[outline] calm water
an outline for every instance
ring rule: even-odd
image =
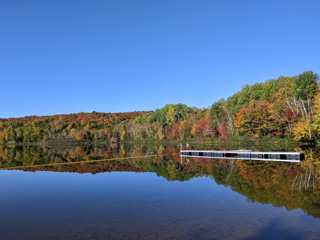
[[[320,239],[320,158],[317,151],[306,148],[306,161],[299,163],[285,163],[254,161],[198,159],[180,159],[176,146],[113,145],[104,147],[86,148],[35,148],[12,148],[0,149],[0,235],[0,239]],[[272,149],[253,146],[253,150],[282,150],[293,151],[292,147]],[[194,146],[198,149],[211,149],[213,146]],[[142,157],[157,154],[161,156]],[[53,165],[61,162],[65,165]],[[123,159],[126,157],[138,158]]]

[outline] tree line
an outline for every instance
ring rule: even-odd
[[[307,71],[293,77],[281,76],[277,79],[270,79],[263,83],[257,83],[253,85],[246,85],[238,92],[226,99],[221,99],[208,108],[201,109],[194,107],[189,107],[183,104],[169,104],[160,109],[148,112],[110,113],[99,113],[95,112],[41,117],[33,116],[20,118],[0,119],[0,144],[13,143],[24,143],[46,141],[56,141],[68,139],[77,141],[98,140],[114,142],[145,139],[161,141],[175,139],[183,140],[196,139],[225,139],[236,136],[247,136],[251,138],[261,138],[266,136],[282,138],[293,138],[298,141],[314,141],[320,138],[320,107],[319,76],[311,71]]]
[[[97,112],[62,115],[46,116],[30,116],[19,118],[0,119],[0,144],[11,143],[28,143],[52,140],[52,141],[69,140],[74,140],[78,141],[83,140],[112,140],[115,134],[114,129],[116,125],[122,122],[130,120],[147,113],[149,113],[144,111],[135,111],[137,112],[117,113],[101,113]]]

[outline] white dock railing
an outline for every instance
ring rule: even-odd
[[[204,150],[181,150],[179,154],[183,157],[189,157],[208,158],[220,159],[218,158],[228,159],[252,160],[274,161],[289,162],[299,162],[304,160],[304,153],[298,152],[253,152],[250,150],[244,150],[226,151]]]

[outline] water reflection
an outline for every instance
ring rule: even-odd
[[[0,148],[0,169],[11,169],[0,171],[1,189],[0,205],[6,207],[1,214],[8,212],[7,218],[16,221],[19,215],[27,216],[38,224],[59,224],[48,221],[38,222],[37,219],[52,219],[63,222],[72,222],[73,233],[69,235],[64,231],[50,238],[80,239],[84,237],[109,238],[181,238],[185,239],[200,238],[228,238],[232,239],[247,238],[255,239],[270,236],[271,229],[280,236],[312,238],[319,233],[315,226],[319,227],[320,209],[320,181],[319,177],[320,161],[318,151],[311,149],[295,149],[289,146],[286,150],[304,151],[306,160],[300,163],[288,163],[197,158],[180,158],[178,147],[173,145],[128,145],[72,147],[60,148],[30,147]],[[303,218],[310,229],[308,234],[295,232],[302,228],[300,221]],[[294,232],[282,229],[284,221],[298,227]],[[317,220],[311,220],[298,214],[294,210],[300,210]],[[221,223],[239,225],[223,229],[218,227]],[[211,149],[213,146],[194,146],[198,149]],[[81,232],[79,228],[83,223],[87,232]],[[11,236],[8,232],[0,232],[0,236]],[[67,173],[90,173],[95,174],[71,175]],[[19,176],[30,178],[21,183]],[[1,225],[6,226],[9,232],[8,223],[2,220]],[[257,148],[252,150],[273,151],[269,149]],[[86,222],[89,216],[93,221],[91,225]],[[289,217],[284,213],[289,211],[294,211]],[[12,209],[25,205],[17,212]],[[33,238],[41,236],[30,232]],[[259,207],[251,203],[262,203]],[[37,218],[30,217],[32,211]],[[23,203],[19,202],[18,198],[23,199]],[[58,176],[53,172],[60,172]],[[108,172],[111,174],[97,174]],[[247,199],[245,204],[242,198]],[[255,227],[260,230],[255,232]],[[221,186],[227,187],[221,190]],[[242,223],[245,218],[246,224]],[[155,178],[154,174],[160,177]]]

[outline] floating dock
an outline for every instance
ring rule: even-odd
[[[287,162],[297,162],[304,161],[305,157],[304,153],[298,152],[253,152],[249,150],[227,151],[204,150],[183,150],[179,152],[182,157],[196,157],[200,158],[229,159],[252,160],[276,161]]]

